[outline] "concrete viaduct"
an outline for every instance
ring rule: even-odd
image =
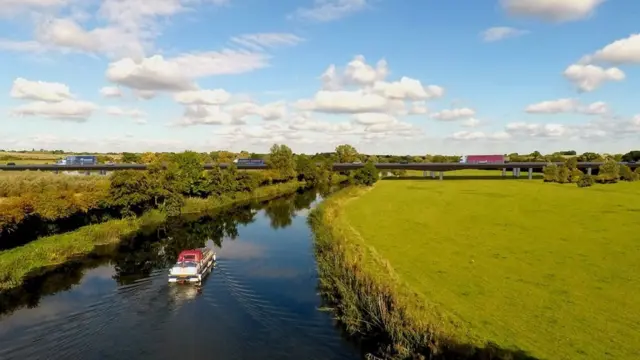
[[[513,177],[519,177],[522,169],[527,169],[529,179],[532,179],[534,169],[540,170],[550,163],[540,162],[508,162],[504,163],[482,163],[478,164],[468,163],[375,163],[376,168],[380,170],[422,170],[425,177],[429,174],[434,179],[439,172],[439,179],[443,179],[445,171],[468,169],[485,169],[502,170],[502,176],[506,177],[507,170],[513,171]],[[97,171],[104,173],[117,170],[146,170],[148,165],[144,164],[115,164],[81,165],[32,164],[28,165],[0,165],[0,171],[52,171],[56,172],[63,171],[80,171],[84,172]],[[354,170],[363,167],[363,163],[336,163],[332,166],[334,171]],[[590,174],[602,164],[602,162],[582,162],[577,164],[578,168]],[[267,165],[251,164],[236,165],[238,169],[252,170],[268,169]],[[620,164],[635,168],[639,167],[640,163],[629,163],[621,162]],[[204,164],[203,169],[212,169],[216,164]],[[220,168],[227,168],[230,164],[217,164]],[[557,166],[564,163],[556,162]]]

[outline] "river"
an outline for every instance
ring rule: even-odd
[[[0,359],[224,359],[360,359],[363,355],[358,347],[344,338],[329,313],[321,311],[322,301],[317,292],[318,281],[311,234],[305,217],[321,198],[313,190],[259,204],[240,207],[208,215],[172,219],[159,228],[151,229],[112,248],[104,249],[97,255],[27,282],[22,288],[0,297]],[[167,284],[168,268],[182,249],[204,245],[215,248],[218,258],[216,266],[201,286]]]

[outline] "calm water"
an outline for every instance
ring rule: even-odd
[[[257,206],[237,208],[223,213],[197,218],[172,220],[159,229],[145,229],[145,234],[125,241],[115,249],[104,249],[104,254],[31,281],[20,291],[0,296],[0,359],[188,359],[203,358],[228,359],[360,359],[362,354],[355,346],[343,339],[328,313],[319,311],[321,300],[316,291],[317,279],[311,235],[306,222],[306,214],[317,202],[315,192],[306,192]],[[180,250],[204,245],[217,248],[218,263],[202,286],[167,284],[167,272]]]

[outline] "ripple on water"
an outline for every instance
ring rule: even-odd
[[[180,251],[171,247],[173,240],[185,245],[212,237],[206,223],[180,223],[181,228],[175,230],[174,240],[157,239],[133,241],[117,254],[114,265],[103,265],[86,271],[80,282],[69,290],[42,298],[35,309],[22,308],[0,319],[0,359],[165,359],[198,358],[235,359],[353,359],[361,357],[357,351],[341,339],[329,314],[318,311],[320,300],[316,292],[317,278],[310,235],[303,212],[297,211],[297,217],[286,220],[286,204],[281,200],[269,215],[263,211],[254,214],[254,222],[236,227],[235,241],[227,237],[216,240],[223,245],[218,251],[219,261],[201,286],[167,284],[167,265],[155,265],[156,254],[145,244],[161,242],[163,254]],[[223,224],[226,220],[222,214],[210,221]],[[126,273],[128,277],[125,284],[116,273]],[[271,229],[270,223],[281,227]],[[150,262],[154,270],[148,271]]]

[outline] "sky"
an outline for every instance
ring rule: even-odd
[[[640,146],[640,1],[632,0],[113,0],[0,0],[0,82],[6,91],[1,98],[0,149],[61,149],[71,151],[213,151],[220,150],[266,152],[273,143],[286,144],[299,154],[329,151],[346,142],[364,153],[422,155],[426,154],[523,153],[569,150],[623,153]]]

